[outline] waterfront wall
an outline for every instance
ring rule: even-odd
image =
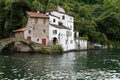
[[[75,49],[82,50],[88,49],[87,48],[87,40],[80,40],[76,39],[75,42]]]
[[[65,48],[65,50],[63,46],[63,51],[77,50],[87,50],[87,40],[76,40],[75,39],[73,48],[69,49],[71,48]],[[16,51],[21,52],[31,52],[31,51],[30,47],[23,44],[19,42],[17,42],[15,43]],[[35,51],[37,52],[41,52],[40,50],[41,46],[36,46],[38,47],[34,47]],[[45,51],[42,50],[43,53]],[[51,44],[51,46],[52,46],[52,45]],[[46,45],[46,47],[47,47],[47,46]],[[50,47],[50,46],[49,45],[49,47]],[[69,47],[69,46],[68,45],[68,47]]]

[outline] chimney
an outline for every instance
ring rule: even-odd
[[[38,10],[37,13],[40,13]]]

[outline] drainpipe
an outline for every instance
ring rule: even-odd
[[[68,50],[68,40],[69,36],[67,34],[67,52]]]

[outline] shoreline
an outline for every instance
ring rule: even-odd
[[[60,46],[50,46],[52,47],[48,46],[43,46],[40,48],[36,48],[35,46],[34,50],[32,49],[26,50],[24,51],[20,49],[21,50],[15,50],[17,49],[10,50],[10,51],[6,49],[7,50],[1,51],[2,54],[3,52],[3,54],[8,52],[13,53],[25,53],[38,54],[61,54],[70,52],[74,52],[85,51],[89,51],[102,50],[120,50],[120,48],[103,48],[105,47],[101,48],[95,48],[93,47],[85,49],[75,49],[64,51],[63,52],[63,48]]]
[[[11,53],[25,53],[38,54],[62,54],[70,52],[74,52],[85,51],[90,51],[103,50],[120,50],[120,49],[115,49],[111,48],[113,49],[77,49],[66,51],[53,51],[45,52],[45,53],[40,51],[36,51],[38,50],[34,51],[23,52],[21,51],[14,51]]]

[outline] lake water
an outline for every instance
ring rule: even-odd
[[[96,51],[88,51],[72,52],[61,54],[27,54],[23,53],[17,54],[4,55],[0,55],[0,80],[115,80],[120,80],[120,51],[115,50],[107,51],[98,50]]]

